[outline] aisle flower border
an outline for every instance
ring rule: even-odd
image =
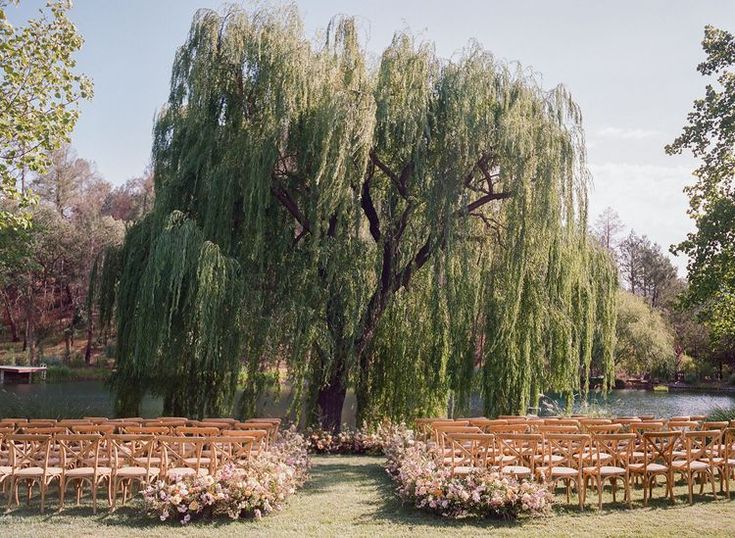
[[[270,449],[247,461],[237,465],[227,464],[212,475],[179,477],[172,482],[156,481],[143,491],[144,504],[146,513],[163,521],[177,520],[184,524],[193,521],[227,516],[232,519],[245,518],[259,518],[274,511],[280,511],[287,498],[307,481],[310,464],[306,439],[293,428],[281,432],[279,438]]]

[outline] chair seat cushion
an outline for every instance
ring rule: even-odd
[[[626,471],[624,468],[615,466],[602,466],[598,467],[594,466],[595,467],[585,467],[583,470],[584,473],[590,475],[595,475],[599,473],[600,476],[604,476],[625,475]]]
[[[551,468],[551,477],[560,476],[573,476],[578,475],[578,470],[573,468],[561,466],[556,466]]]
[[[121,477],[125,478],[134,477],[138,477],[153,476],[159,474],[160,470],[157,468],[152,467],[149,469],[144,468],[146,467],[131,466],[129,467],[124,467],[117,469],[116,474]]]
[[[518,465],[512,465],[510,466],[506,466],[501,469],[502,473],[517,475],[526,475],[531,476],[531,469],[527,467]]]
[[[15,471],[15,476],[25,477],[29,477],[42,476],[44,473],[44,469],[40,467],[27,467]],[[45,473],[47,476],[62,475],[63,469],[59,467],[47,467]]]
[[[629,469],[634,472],[638,472],[657,473],[667,472],[669,468],[664,465],[659,464],[655,463],[650,463],[644,468],[644,464],[630,464]]]
[[[208,470],[205,468],[200,468],[198,471],[193,468],[185,467],[178,467],[167,470],[167,475],[169,478],[178,477],[198,475],[199,476],[204,476],[208,475]]]
[[[64,472],[65,476],[70,477],[84,477],[88,476],[90,477],[94,476],[95,472],[94,467],[79,467],[77,468],[69,469]],[[112,473],[112,469],[109,467],[97,467],[97,474],[101,476],[108,475]]]
[[[685,460],[676,460],[672,462],[672,468],[677,470],[681,470],[689,468],[695,471],[705,470],[711,467],[707,463],[694,460],[694,461],[689,462]]]

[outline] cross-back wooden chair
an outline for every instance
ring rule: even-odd
[[[14,426],[0,426],[0,491],[4,493],[6,488],[7,480],[12,476],[12,468],[10,464],[10,455],[8,445],[7,437],[15,433],[15,427]]]
[[[439,421],[443,419],[435,417],[430,418],[426,417],[424,418],[418,418],[414,420],[414,427],[416,432],[418,436],[422,441],[426,441],[431,435],[431,423]]]
[[[729,500],[730,497],[730,480],[735,470],[735,428],[729,426],[722,431],[722,439],[717,456],[713,458],[713,462],[718,468],[718,472],[720,480],[720,490],[723,491],[723,481],[724,483],[724,491]]]
[[[107,481],[108,500],[109,504],[109,483],[112,473],[112,467],[100,465],[100,452],[102,435],[91,433],[93,434],[66,434],[56,436],[56,440],[61,450],[61,466],[63,470],[61,477],[59,508],[63,510],[66,490],[71,483],[75,486],[77,506],[80,502],[84,485],[89,485],[93,504],[93,513],[97,512],[97,493],[99,485]],[[109,456],[105,459],[109,462]]]
[[[261,423],[235,423],[231,429],[250,432],[257,437],[258,441],[263,444],[262,449],[266,450],[269,448],[271,436],[271,431]]]
[[[721,430],[704,430],[702,431],[687,431],[682,433],[685,447],[685,458],[673,460],[671,466],[674,471],[682,474],[687,482],[689,503],[693,505],[693,482],[696,475],[701,478],[700,495],[704,488],[704,480],[708,479],[711,484],[713,496],[717,498],[714,473],[719,469],[714,460],[719,449],[722,434]]]
[[[475,426],[465,425],[443,425],[434,427],[435,442],[437,450],[444,458],[449,458],[452,452],[451,443],[447,437],[448,434],[457,433],[483,433],[481,429]],[[449,464],[449,460],[447,459],[444,463]]]
[[[194,475],[201,476],[208,474],[211,462],[209,457],[203,457],[203,450],[208,441],[206,437],[172,435],[174,436],[159,436],[157,440],[163,456],[162,476],[169,480],[174,480],[178,477]]]
[[[632,503],[631,494],[631,484],[629,467],[637,438],[635,433],[596,433],[592,435],[592,449],[597,457],[593,459],[593,465],[583,467],[583,498],[586,498],[587,483],[591,479],[595,480],[598,497],[598,508],[602,509],[602,495],[605,481],[610,481],[613,495],[613,502],[616,502],[617,481],[622,480],[624,488],[625,500],[630,508]]]
[[[41,427],[52,427],[57,424],[57,420],[55,419],[32,418],[27,420],[27,424],[36,426]]]
[[[574,425],[565,425],[546,424],[538,427],[535,433],[550,434],[554,433],[563,434],[570,434],[579,433],[579,428]]]
[[[49,465],[49,456],[52,446],[55,442],[51,435],[33,434],[14,434],[7,436],[8,446],[10,452],[11,480],[11,493],[8,497],[8,507],[15,499],[15,504],[19,505],[19,498],[18,491],[20,482],[26,486],[28,503],[30,503],[31,494],[34,485],[38,485],[40,491],[41,505],[41,512],[44,513],[46,494],[50,485],[54,481],[60,482],[62,471],[61,467]]]
[[[505,424],[493,424],[485,427],[484,430],[485,433],[501,434],[502,433],[527,433],[528,427],[525,422],[521,423],[513,423],[509,422]]]
[[[113,434],[108,437],[112,453],[112,477],[110,495],[112,502],[112,510],[115,510],[118,490],[122,487],[123,505],[126,501],[128,490],[132,491],[136,484],[145,486],[162,473],[160,467],[152,465],[153,454],[157,447],[156,437],[151,434]]]
[[[252,450],[255,454],[259,454],[263,451],[268,449],[269,432],[267,430],[259,429],[237,429],[235,430],[228,430],[222,431],[220,435],[225,436],[248,436],[254,439]]]
[[[567,503],[570,503],[570,493],[571,485],[574,484],[580,508],[583,508],[582,479],[583,460],[590,442],[589,434],[569,433],[554,433],[550,432],[543,435],[543,442],[544,462],[541,467],[536,467],[536,473],[551,485],[552,492],[560,481],[566,486],[566,493]]]
[[[675,431],[647,431],[642,434],[643,445],[639,448],[643,449],[643,462],[631,464],[628,466],[631,473],[639,476],[643,479],[644,499],[644,506],[648,505],[648,500],[651,496],[655,478],[662,475],[666,480],[666,493],[674,503],[673,484],[673,470],[672,465],[674,452],[680,444],[681,432]]]
[[[216,469],[228,464],[232,464],[237,465],[250,459],[253,454],[253,449],[257,446],[258,440],[254,437],[245,431],[227,431],[216,437],[206,439],[207,445],[211,448],[210,472],[214,473]]]
[[[451,459],[450,463],[453,475],[464,475],[468,474],[474,470],[487,468],[492,466],[495,452],[494,437],[492,434],[480,433],[447,433],[446,438],[449,444],[451,451]]]
[[[694,421],[676,421],[670,420],[668,423],[668,430],[673,431],[686,432],[695,430],[699,428],[699,423]]]
[[[86,434],[98,434],[100,435],[111,434],[115,432],[116,427],[114,424],[102,423],[97,424],[77,425],[70,426],[73,433]]]
[[[532,478],[535,473],[535,464],[536,456],[539,452],[539,446],[542,442],[543,438],[541,434],[514,433],[507,433],[503,432],[495,435],[496,443],[496,460],[499,464],[501,473],[509,474],[517,478]]]
[[[724,432],[725,429],[729,427],[728,421],[705,421],[701,423],[701,430],[720,430]]]

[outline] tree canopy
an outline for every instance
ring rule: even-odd
[[[735,247],[735,187],[733,181],[735,173],[735,129],[733,120],[735,93],[735,37],[729,32],[707,25],[702,46],[708,58],[696,67],[702,76],[717,77],[715,82],[706,85],[704,97],[696,100],[682,133],[666,150],[671,154],[689,150],[703,162],[694,172],[697,181],[686,189],[690,199],[689,215],[695,221],[696,231],[689,234],[686,240],[674,247],[674,251],[688,255],[689,288],[685,297],[688,304],[701,306],[702,316],[707,319],[715,337],[727,340],[735,339]]]
[[[83,40],[72,23],[66,16],[71,4],[70,0],[53,0],[48,3],[48,12],[41,11],[39,18],[29,20],[23,28],[14,28],[7,19],[6,12],[8,5],[18,3],[12,0],[0,0],[0,116],[0,201],[12,200],[22,208],[34,200],[26,191],[25,174],[42,173],[50,166],[51,153],[66,142],[79,116],[78,101],[92,97],[92,84],[88,78],[74,72],[75,62],[73,54],[82,47]],[[0,209],[0,228],[28,226],[27,214],[13,210],[6,202]]]
[[[174,62],[170,95],[154,126],[153,169],[156,199],[151,213],[128,231],[117,269],[118,368],[113,382],[119,412],[135,414],[144,392],[162,395],[166,412],[199,416],[229,412],[241,366],[248,372],[240,413],[252,413],[259,374],[284,359],[306,416],[337,428],[347,386],[355,388],[359,420],[441,413],[450,394],[465,406],[473,387],[480,386],[488,414],[524,410],[544,390],[585,391],[593,354],[600,356],[609,382],[613,368],[617,275],[608,253],[586,238],[587,176],[580,110],[563,87],[544,91],[529,72],[503,64],[474,42],[452,60],[437,57],[433,45],[399,31],[374,67],[367,60],[354,19],[335,18],[318,44],[307,39],[295,8],[198,12]]]

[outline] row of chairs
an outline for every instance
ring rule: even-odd
[[[258,428],[230,428],[221,423],[219,427],[205,426],[167,425],[165,430],[147,431],[130,431],[137,429],[154,429],[162,426],[119,426],[120,422],[106,421],[95,424],[55,422],[55,426],[14,419],[12,426],[6,418],[0,429],[0,485],[7,494],[7,505],[19,504],[19,488],[25,486],[29,504],[34,487],[38,487],[41,499],[41,512],[45,509],[46,494],[54,483],[58,484],[59,507],[63,508],[67,489],[74,484],[79,504],[84,488],[89,485],[94,512],[97,508],[97,490],[106,485],[109,507],[114,510],[121,491],[123,505],[136,486],[144,487],[154,480],[174,480],[179,476],[193,475],[202,476],[214,472],[223,465],[230,463],[240,463],[267,449],[269,441],[275,437],[280,420],[276,419],[260,420]]]
[[[566,419],[558,419],[558,424],[533,422],[529,425],[503,418],[505,424],[481,422],[481,426],[470,424],[471,420],[452,421],[428,419],[417,424],[443,464],[451,467],[454,474],[465,474],[477,468],[490,468],[520,478],[535,478],[548,481],[555,487],[560,481],[566,485],[567,499],[572,485],[576,488],[580,506],[584,506],[587,488],[592,484],[597,488],[600,507],[604,482],[611,481],[614,502],[618,482],[622,483],[629,506],[631,480],[643,481],[644,505],[647,503],[657,478],[662,477],[666,480],[666,493],[673,499],[674,475],[678,474],[686,479],[691,503],[694,478],[702,478],[701,491],[706,478],[710,481],[715,496],[715,476],[729,497],[729,482],[735,468],[735,429],[727,423],[704,423],[688,420],[686,427],[680,427],[684,422],[636,421],[625,426],[631,431],[622,431],[623,425],[612,421],[581,424],[566,423]]]

